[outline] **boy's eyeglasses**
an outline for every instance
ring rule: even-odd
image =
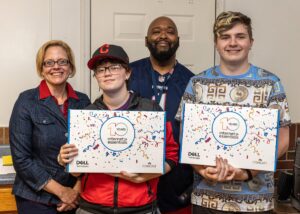
[[[101,66],[97,67],[94,71],[95,76],[100,77],[104,76],[107,69],[111,75],[115,75],[118,74],[121,69],[123,69],[123,66],[119,64],[113,64],[115,65],[105,66]]]

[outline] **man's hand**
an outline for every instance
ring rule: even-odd
[[[196,172],[200,174],[205,179],[211,182],[224,182],[229,181],[233,179],[235,175],[235,169],[230,165],[226,159],[216,157],[216,166],[208,166],[196,165],[192,165],[192,166]]]

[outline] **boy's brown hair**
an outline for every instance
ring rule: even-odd
[[[246,25],[249,36],[250,39],[253,40],[252,29],[251,23],[251,19],[247,16],[239,12],[228,11],[226,12],[222,12],[221,15],[220,13],[216,19],[213,30],[214,36],[214,41],[216,42],[218,37],[224,32],[231,29],[232,28],[237,24],[241,24]]]

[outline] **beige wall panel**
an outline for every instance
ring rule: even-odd
[[[299,83],[300,79],[299,64],[299,56],[300,44],[299,40],[300,36],[300,0],[253,0],[249,1],[243,0],[224,0],[219,2],[219,10],[225,10],[240,11],[250,16],[253,22],[254,45],[250,55],[250,62],[266,69],[274,73],[280,77],[283,83],[288,99],[292,121],[295,123],[300,123],[300,113],[299,109],[300,105],[299,92]]]

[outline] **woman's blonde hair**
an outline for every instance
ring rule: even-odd
[[[38,51],[36,57],[36,66],[37,72],[40,77],[42,77],[43,65],[45,54],[48,48],[56,46],[61,47],[65,50],[68,58],[70,67],[72,71],[72,72],[69,77],[73,77],[75,75],[76,71],[74,55],[72,50],[68,44],[63,41],[59,40],[50,40],[42,45]]]

